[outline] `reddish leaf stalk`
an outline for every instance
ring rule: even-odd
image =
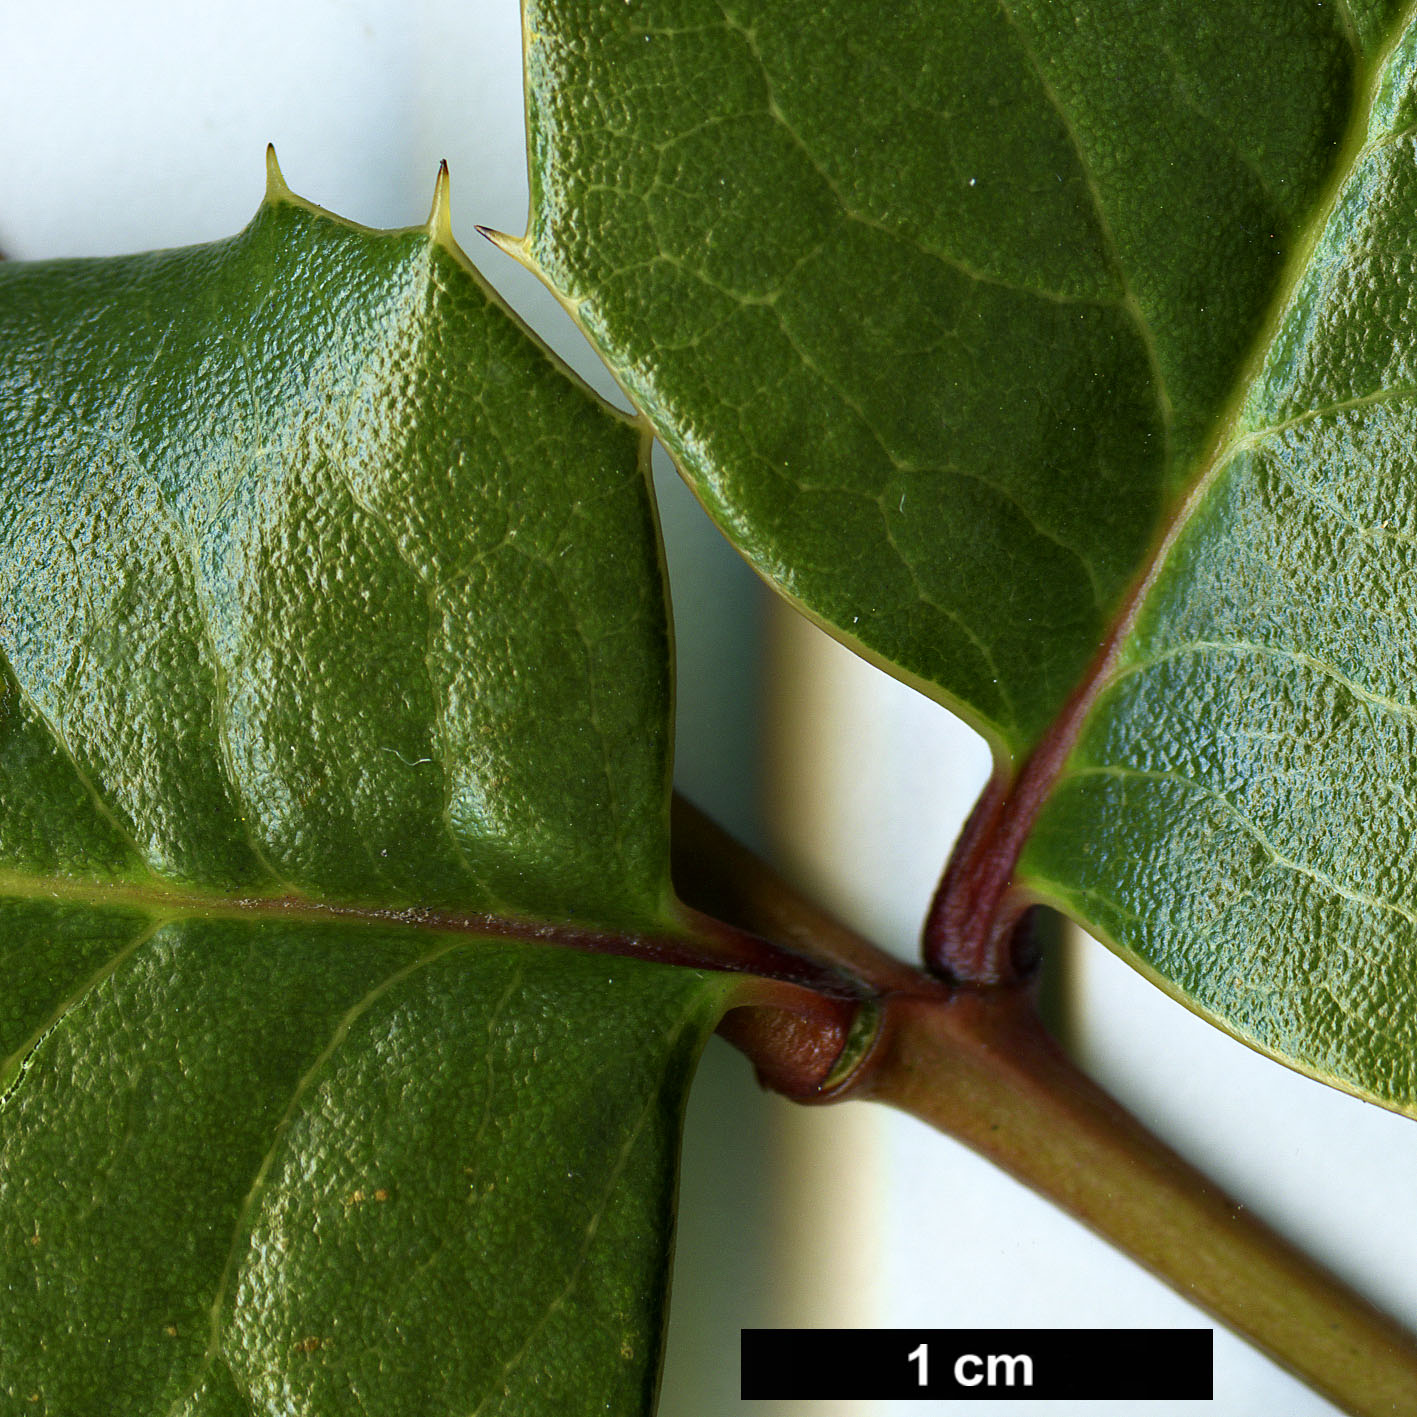
[[[832,980],[830,997],[812,996],[809,986],[730,1010],[717,1030],[750,1058],[764,1086],[800,1101],[828,1100],[836,1091],[838,1063],[874,1023],[874,1005],[862,1006],[878,994],[938,989],[937,985],[912,967],[863,940],[786,887],[776,873],[683,798],[673,799],[672,835],[676,885],[682,896],[706,914],[698,917],[704,930],[731,928],[718,923],[727,919],[742,927],[738,938],[772,941],[772,947],[804,961]]]
[[[949,982],[985,985],[1022,983],[1031,967],[1015,950],[1017,925],[1032,902],[1014,888],[1013,878],[1019,855],[1107,679],[1119,649],[1156,574],[1170,536],[1170,526],[1146,564],[1146,569],[1123,601],[1081,680],[1016,775],[1001,763],[970,816],[952,854],[924,925],[923,946],[926,969]]]
[[[762,1006],[733,1010],[721,1031],[746,1052],[767,1084],[807,1102],[862,1098],[894,1105],[969,1146],[1066,1211],[1349,1412],[1361,1417],[1417,1412],[1417,1339],[1283,1239],[1166,1146],[1078,1069],[1048,1036],[1037,1016],[1032,989],[1014,984],[952,985],[889,957],[836,922],[684,803],[675,807],[676,877],[685,895],[754,931],[855,973],[873,997],[855,1016],[855,1045],[867,1044],[845,1076],[834,1060],[844,1038],[838,1027],[818,1028],[810,1012],[795,1005],[784,1014]]]

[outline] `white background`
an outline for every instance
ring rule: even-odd
[[[0,246],[13,258],[109,253],[222,238],[245,224],[262,195],[264,144],[273,139],[295,191],[365,224],[403,226],[424,220],[439,158],[451,161],[455,233],[496,286],[599,389],[611,387],[552,301],[473,233],[474,221],[521,233],[526,201],[516,1],[354,0],[128,5],[0,0]],[[1006,1326],[1198,1325],[1207,1321],[1123,1259],[958,1147],[907,1120],[862,1105],[809,1112],[757,1094],[741,1061],[715,1042],[691,1106],[677,1288],[663,1417],[707,1417],[737,1411],[737,1327],[747,1324]],[[661,478],[680,633],[680,777],[692,794],[743,835],[766,844],[854,923],[907,954],[949,841],[986,771],[982,744],[941,710],[878,675],[818,634],[778,615],[676,484]],[[1197,1022],[1091,944],[1079,944],[1074,1046],[1086,1064],[1154,1127],[1244,1199],[1409,1322],[1417,1325],[1417,1246],[1411,1202],[1417,1127],[1285,1072]],[[1217,1334],[1217,1399],[1213,1404],[1105,1405],[1111,1413],[1322,1414],[1332,1410],[1222,1331]],[[1005,1401],[985,1410],[1018,1416],[1099,1409]],[[864,1404],[791,1404],[792,1412],[870,1411]],[[760,660],[756,646],[767,628],[776,658]]]

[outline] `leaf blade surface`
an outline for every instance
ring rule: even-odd
[[[638,433],[579,394],[488,301],[451,248],[417,230],[387,237],[373,260],[355,230],[287,199],[266,205],[246,233],[219,247],[104,262],[7,267],[3,367],[12,477],[3,556],[10,613],[2,636],[18,690],[10,715],[54,740],[129,851],[107,844],[114,871],[135,879],[152,868],[173,879],[342,899],[413,900],[547,913],[549,894],[607,916],[628,896],[642,921],[660,916],[666,896],[660,807],[667,756],[664,613],[645,571],[655,553],[651,513],[634,467]],[[589,847],[600,858],[573,881],[521,883],[537,854],[571,863]],[[585,471],[566,516],[553,500],[573,454]],[[541,660],[534,713],[516,687],[523,661]],[[92,394],[71,392],[101,358],[110,381]],[[523,427],[540,432],[515,463],[502,451]]]
[[[979,4],[865,13],[781,3],[584,8],[532,0],[528,64],[534,198],[523,255],[565,298],[729,535],[767,577],[841,638],[971,718],[991,737],[1001,769],[985,832],[946,889],[982,938],[1029,900],[1061,906],[1191,1008],[1291,1065],[1402,1111],[1417,1108],[1409,807],[1409,446],[1403,408],[1415,381],[1409,346],[1409,6]],[[595,107],[573,126],[568,97]]]
[[[463,935],[272,922],[157,921],[131,916],[132,936],[24,1056],[23,1084],[5,1106],[6,1288],[14,1298],[0,1312],[7,1400],[61,1413],[131,1408],[199,1414],[226,1410],[335,1412],[355,1393],[378,1410],[525,1412],[651,1407],[667,1274],[679,1114],[691,1067],[731,985],[684,971]],[[113,915],[69,909],[68,932],[112,930]],[[28,943],[51,941],[54,923],[41,920]]]
[[[1375,92],[1367,132],[1228,443],[1170,545],[1019,864],[1024,888],[1065,905],[1164,986],[1244,1039],[1305,1071],[1397,1110],[1417,1112],[1411,827],[1411,647],[1413,640],[1411,342],[1403,325],[1412,300],[1410,214],[1417,199],[1411,131],[1417,33],[1401,36]]]
[[[1274,5],[1055,8],[1021,3],[894,7],[889,25],[863,7],[770,3],[584,7],[534,0],[526,6],[533,207],[522,255],[559,292],[665,441],[710,511],[758,569],[830,631],[979,723],[1005,759],[1026,756],[1083,673],[1158,534],[1165,511],[1194,473],[1330,165],[1362,64],[1385,35],[1391,7],[1364,8],[1348,27],[1335,9]],[[1265,65],[1210,64],[1263,34]]]
[[[484,288],[439,225],[389,234],[354,228],[292,197],[278,181],[250,228],[215,246],[112,260],[6,265],[0,278],[0,572],[6,608],[0,630],[0,963],[0,1204],[6,1213],[3,1389],[9,1402],[42,1412],[336,1413],[361,1400],[387,1412],[650,1410],[657,1377],[682,1097],[703,1039],[744,986],[729,977],[556,948],[567,923],[627,940],[685,935],[667,880],[669,636],[642,434],[559,371]]]

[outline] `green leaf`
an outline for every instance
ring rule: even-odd
[[[658,0],[630,5],[527,0],[533,212],[522,255],[563,296],[729,536],[764,574],[835,634],[978,722],[1004,757],[1024,755],[1083,674],[1155,539],[1166,508],[1194,475],[1331,163],[1365,52],[1381,37],[1390,6],[1318,6],[1285,0],[1049,6],[1015,0],[877,7],[840,0]]]
[[[8,608],[0,638],[12,669],[5,748],[45,772],[46,792],[4,790],[0,817],[27,845],[12,860],[39,867],[83,861],[118,879],[161,875],[251,892],[580,917],[623,926],[663,923],[666,911],[667,643],[656,540],[635,430],[562,377],[488,296],[448,240],[422,228],[377,239],[280,195],[231,243],[118,260],[7,267],[0,330],[3,447],[10,480],[0,535],[0,590]]]
[[[1417,476],[1417,345],[1409,316],[1417,300],[1417,26],[1402,36],[1377,89],[1367,129],[1262,367],[1212,469],[1181,517],[1127,636],[1098,682],[1096,703],[1020,864],[1025,888],[1076,913],[1172,992],[1246,1040],[1331,1083],[1417,1116],[1417,804],[1413,648],[1417,643]]]
[[[668,635],[642,433],[565,376],[488,294],[448,236],[445,180],[426,229],[370,233],[293,199],[275,173],[269,197],[244,233],[212,246],[128,258],[0,266],[0,647],[0,1290],[0,1386],[7,1410],[59,1413],[507,1413],[650,1409],[657,1372],[680,1113],[688,1075],[706,1034],[742,986],[728,977],[555,948],[568,929],[684,937],[667,881]]]
[[[1392,1107],[1417,1113],[1417,789],[1413,776],[1413,394],[1414,210],[1409,6],[1262,1],[1047,6],[1023,0],[878,8],[781,0],[580,5],[528,3],[533,219],[519,253],[562,295],[733,540],[767,576],[836,634],[975,720],[992,739],[1001,771],[935,915],[947,968],[951,930],[1001,949],[1022,905],[1042,899],[1072,913],[1189,1006],[1287,1063]]]
[[[680,1111],[692,1064],[724,1001],[725,986],[688,971],[457,934],[278,921],[155,919],[146,913],[6,901],[6,974],[47,973],[5,1007],[5,1024],[19,1061],[8,1070],[0,1175],[3,1216],[0,1392],[8,1408],[55,1413],[155,1412],[205,1417],[274,1412],[511,1413],[651,1410],[661,1337]]]

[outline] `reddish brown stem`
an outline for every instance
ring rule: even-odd
[[[676,870],[680,885],[700,905],[723,911],[745,927],[851,970],[869,981],[876,1000],[858,1019],[872,1022],[872,1040],[847,1078],[824,1067],[842,1037],[795,1006],[777,1017],[766,1007],[744,1009],[725,1031],[751,1057],[767,1081],[780,1067],[789,1079],[791,1094],[809,1102],[864,1097],[899,1107],[971,1147],[1087,1225],[1356,1417],[1417,1412],[1417,1342],[1397,1324],[1285,1241],[1173,1152],[1075,1067],[1045,1033],[1028,988],[950,986],[884,954],[802,898],[776,874],[688,807],[676,816]]]
[[[854,1093],[894,1105],[964,1142],[1086,1224],[1349,1412],[1362,1417],[1417,1412],[1417,1341],[1389,1318],[1289,1244],[1175,1154],[1076,1068],[1043,1032],[1028,998],[1018,990],[956,990],[948,1001],[897,998],[886,1002],[881,1033]]]
[[[674,880],[682,898],[710,916],[730,922],[799,956],[839,969],[842,979],[856,981],[855,987],[877,993],[910,992],[932,987],[917,969],[858,936],[793,889],[776,872],[685,799],[676,795],[673,800],[672,823]]]

